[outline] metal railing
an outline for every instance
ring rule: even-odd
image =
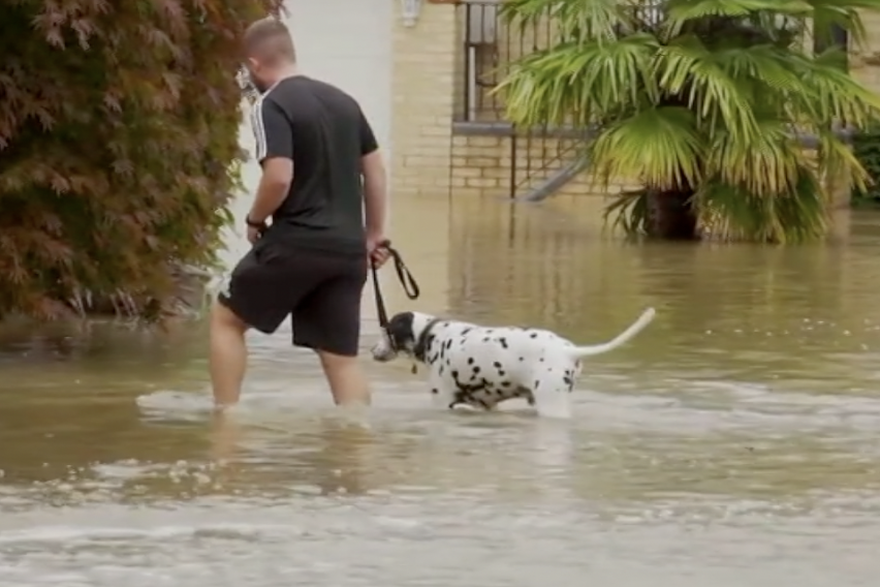
[[[571,176],[560,182],[554,182],[553,178],[563,176],[583,158],[587,131],[571,129],[555,129],[547,126],[535,129],[512,129],[511,137],[512,165],[510,198],[535,201],[543,199],[563,186]]]
[[[523,28],[509,26],[500,15],[501,2],[490,0],[467,0],[458,5],[460,40],[458,87],[456,101],[458,122],[485,125],[493,133],[508,136],[510,145],[509,198],[516,198],[560,168],[578,153],[579,142],[575,138],[578,132],[570,132],[567,139],[561,141],[556,130],[546,126],[532,129],[516,128],[506,120],[504,101],[494,90],[507,73],[509,64],[528,54],[551,47],[558,38],[552,19],[542,19]]]
[[[459,108],[459,120],[468,122],[479,121],[498,121],[504,119],[504,103],[492,92],[507,72],[508,65],[520,57],[551,46],[553,38],[552,24],[549,19],[544,23],[536,24],[521,32],[508,26],[500,16],[501,2],[490,0],[469,0],[458,5],[462,51],[459,56],[461,77],[459,81],[461,85]]]

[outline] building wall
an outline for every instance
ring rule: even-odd
[[[394,66],[392,84],[392,141],[391,180],[395,196],[447,194],[449,189],[451,125],[453,117],[456,24],[454,8],[449,5],[425,3],[415,27],[405,27],[400,19],[399,4],[396,11],[393,38]]]
[[[452,138],[452,171],[451,184],[453,195],[460,196],[488,195],[502,197],[510,197],[512,172],[516,195],[520,196],[532,186],[542,181],[571,161],[574,155],[572,139],[548,137],[502,136],[457,135]],[[635,184],[618,179],[613,181],[607,190],[601,188],[592,174],[583,172],[555,193],[559,195],[579,195],[604,196],[617,193],[623,188],[635,188]],[[516,161],[513,171],[511,164]]]
[[[850,62],[851,70],[855,78],[876,92],[880,93],[880,13],[866,11],[862,11],[863,22],[867,33],[867,47],[853,47]]]

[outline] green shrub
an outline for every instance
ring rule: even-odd
[[[109,2],[102,0],[21,0],[3,3],[0,13],[0,169],[0,318],[16,313],[47,319],[84,311],[98,300],[116,299],[115,310],[153,319],[166,313],[174,300],[180,266],[210,267],[216,263],[219,230],[228,219],[226,204],[237,183],[234,164],[239,157],[240,90],[234,78],[240,62],[238,38],[249,22],[279,8],[277,0],[176,0]]]
[[[598,129],[585,140],[583,151],[600,191],[621,179],[640,183],[643,189],[621,193],[607,210],[606,220],[630,233],[669,239],[702,238],[769,243],[791,243],[821,240],[829,226],[826,177],[846,178],[852,185],[861,185],[868,175],[853,159],[848,144],[830,130],[837,124],[863,129],[880,120],[880,97],[841,68],[846,52],[832,42],[831,22],[848,35],[854,48],[866,46],[862,9],[880,9],[880,0],[811,0],[805,3],[776,0],[657,0],[648,10],[641,3],[573,0],[506,0],[503,10],[512,26],[527,29],[548,25],[558,31],[549,47],[516,59],[495,91],[504,95],[508,117],[516,126],[569,126]],[[819,138],[815,158],[791,130]],[[806,37],[830,46],[818,54]]]
[[[853,149],[856,157],[869,175],[872,181],[865,189],[854,189],[852,197],[852,205],[860,207],[869,206],[880,206],[880,126],[874,126],[855,135],[853,139]]]

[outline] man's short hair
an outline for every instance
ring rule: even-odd
[[[245,55],[250,58],[255,58],[265,62],[272,62],[284,60],[292,62],[296,60],[296,52],[290,31],[285,24],[275,17],[270,16],[254,22],[245,31],[243,41]]]

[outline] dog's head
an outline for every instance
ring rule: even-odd
[[[436,320],[434,316],[417,312],[402,312],[394,315],[390,320],[380,339],[371,350],[374,360],[381,362],[389,362],[402,353],[412,358],[416,358],[417,346],[422,339],[426,329]]]

